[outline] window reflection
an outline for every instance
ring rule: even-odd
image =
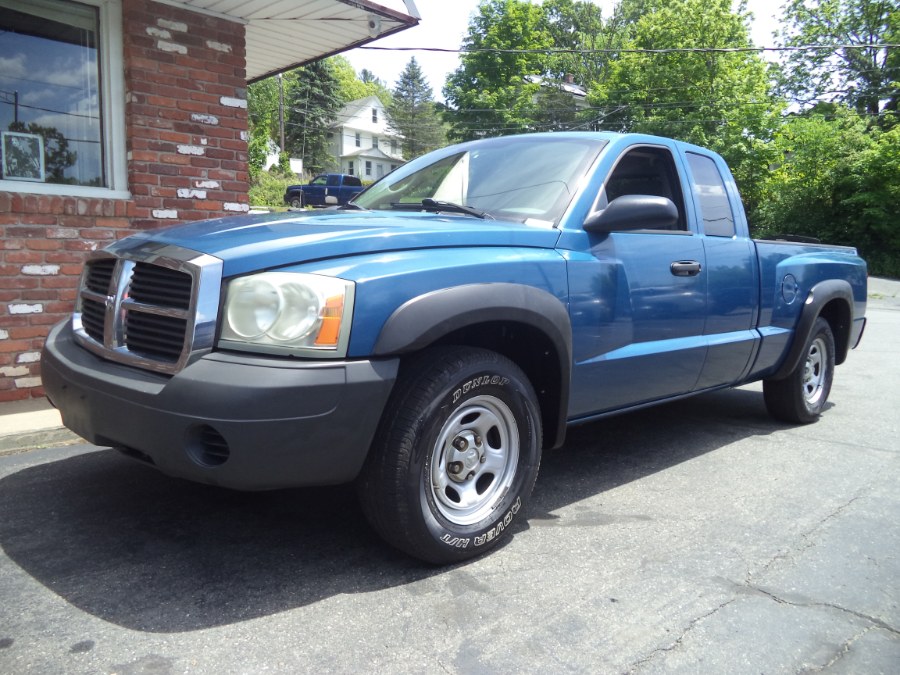
[[[26,6],[15,0],[0,0],[0,126],[6,152],[1,170],[5,179],[100,187],[107,184],[104,169],[98,36],[98,9],[78,3],[55,0],[33,0]],[[39,146],[43,149],[43,175],[32,172],[25,176],[18,166],[36,160],[34,156],[23,159],[20,155]]]

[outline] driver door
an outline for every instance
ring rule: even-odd
[[[628,150],[617,162],[598,197],[596,208],[601,210],[618,197],[631,194],[651,195],[670,199],[679,210],[679,221],[669,229],[615,231],[607,233],[587,233],[586,250],[571,256],[568,265],[574,358],[573,385],[570,406],[571,420],[691,392],[695,388],[705,360],[707,348],[703,336],[706,314],[705,254],[702,239],[688,228],[681,182],[673,154],[667,147],[642,145]]]

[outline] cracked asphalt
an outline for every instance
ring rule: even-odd
[[[0,670],[4,673],[484,673],[895,673],[900,671],[900,500],[897,438],[900,419],[900,301],[881,297],[870,303],[864,344],[838,369],[828,409],[817,424],[795,428],[768,419],[758,385],[716,393],[575,428],[563,449],[546,455],[526,524],[520,524],[507,544],[485,558],[450,568],[425,567],[385,547],[365,525],[350,488],[239,494],[169,479],[107,450],[84,445],[38,450],[0,458]]]

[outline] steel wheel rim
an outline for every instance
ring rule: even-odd
[[[803,395],[808,406],[813,407],[818,403],[822,396],[826,379],[827,364],[825,339],[818,337],[812,343],[807,354],[803,375]]]
[[[515,478],[519,455],[519,432],[513,412],[504,402],[494,396],[482,395],[469,400],[451,415],[441,428],[432,451],[430,477],[430,485],[436,508],[444,518],[456,525],[470,525],[481,521],[493,511],[508,492]]]

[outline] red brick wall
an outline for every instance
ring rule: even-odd
[[[40,395],[39,352],[50,326],[71,313],[84,253],[138,230],[248,210],[247,133],[244,29],[243,25],[145,0],[123,0],[126,148],[111,151],[127,153],[128,186],[132,199],[120,200],[31,195],[0,190],[0,402]]]

